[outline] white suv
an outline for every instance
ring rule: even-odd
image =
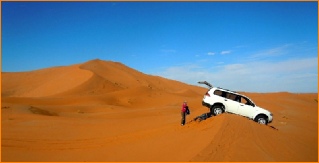
[[[255,121],[261,124],[267,124],[273,121],[273,115],[269,111],[259,107],[254,104],[252,100],[251,100],[247,97],[243,95],[230,90],[224,89],[218,87],[214,87],[209,83],[205,81],[201,82],[197,83],[208,85],[209,89],[204,96],[202,103],[202,105],[207,107],[210,109],[210,113],[216,116],[217,115],[222,113],[225,112],[236,114],[246,117]]]

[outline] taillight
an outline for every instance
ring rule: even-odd
[[[209,97],[210,97],[210,95],[207,91],[205,95]]]

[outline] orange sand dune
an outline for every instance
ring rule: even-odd
[[[83,70],[76,66],[70,66],[68,67],[58,67],[39,70],[31,72],[7,73],[2,73],[2,93],[1,91],[2,96],[30,97],[38,97],[47,96],[55,94],[69,90],[71,88],[76,87],[81,84],[88,79],[94,74],[89,71]]]
[[[309,161],[318,162],[318,125],[317,94],[267,93],[244,93],[252,99],[256,104],[269,110],[274,114],[274,121],[267,126],[260,125],[243,117],[231,114],[224,114],[201,121],[195,121],[194,118],[209,111],[201,103],[202,97],[208,89],[190,85],[156,76],[147,75],[116,62],[97,60],[93,60],[85,63],[69,66],[51,68],[28,72],[10,73],[2,73],[2,135],[2,161],[166,161]],[[187,116],[187,122],[186,126],[180,126],[180,114],[181,104],[186,99],[191,110],[191,115]]]

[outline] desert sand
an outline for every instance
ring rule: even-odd
[[[208,112],[208,108],[200,105],[207,88],[190,85],[181,82],[144,74],[117,62],[98,60],[99,59],[80,64],[49,68],[26,72],[2,72],[1,109],[1,161],[71,161],[76,162],[91,161],[160,161],[193,161],[197,162],[206,161],[307,161],[318,162],[318,94],[295,94],[286,92],[266,93],[251,93],[241,92],[253,100],[258,105],[274,113],[274,121],[266,126],[240,116],[227,113],[196,122],[194,118]],[[180,109],[184,100],[188,101],[191,113],[186,119],[186,126],[181,126]]]

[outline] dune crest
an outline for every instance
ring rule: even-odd
[[[6,73],[2,73],[2,97],[41,97],[57,95],[98,95],[110,93],[116,91],[140,88],[146,88],[152,91],[164,91],[170,93],[180,93],[182,88],[185,91],[193,90],[195,92],[199,92],[197,88],[180,82],[166,79],[161,77],[148,75],[135,70],[117,62],[108,61],[104,61],[96,59],[80,64],[70,66],[56,67],[27,72]]]
[[[92,77],[93,73],[86,70],[81,69],[76,65],[72,66],[57,67],[44,69],[34,71],[26,72],[6,73],[2,73],[2,91],[1,93],[2,97],[8,97],[6,96],[17,97],[42,97],[57,94],[78,86]]]

